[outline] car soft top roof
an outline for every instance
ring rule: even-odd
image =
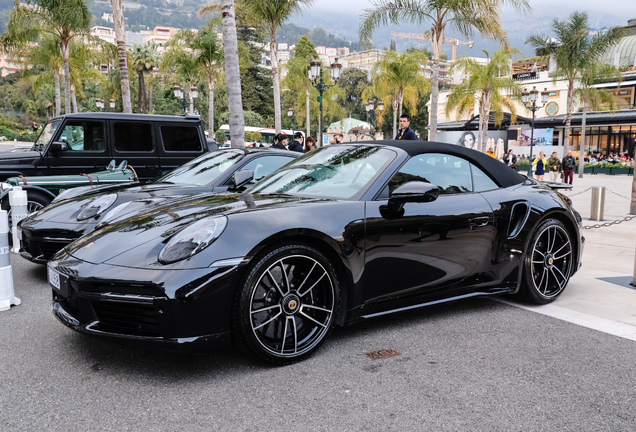
[[[467,159],[474,163],[476,166],[489,175],[502,187],[508,187],[523,183],[527,178],[509,167],[500,161],[486,154],[454,144],[423,141],[394,141],[368,141],[360,142],[360,144],[376,144],[398,148],[406,152],[411,156],[418,155],[424,153],[446,153]],[[342,143],[345,144],[354,144],[352,143]]]

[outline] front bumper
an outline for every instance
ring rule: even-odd
[[[46,264],[51,258],[51,257],[84,234],[84,230],[76,230],[67,228],[29,229],[21,228],[22,233],[21,256],[30,261],[39,264]]]
[[[52,311],[55,317],[66,326],[81,333],[127,341],[165,347],[179,351],[201,351],[223,349],[230,346],[231,312],[234,295],[234,282],[237,277],[239,265],[217,268],[182,270],[137,269],[101,264],[92,264],[78,260],[63,252],[61,260],[48,262],[48,268],[59,276],[59,288],[50,283],[53,292]]]

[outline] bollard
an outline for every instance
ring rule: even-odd
[[[11,209],[11,221],[13,241],[13,247],[10,252],[19,253],[21,246],[21,240],[18,235],[17,223],[28,216],[27,209],[27,193],[19,187],[13,187],[9,194],[9,198]]]
[[[0,311],[5,311],[10,309],[11,305],[18,305],[22,302],[14,296],[14,290],[12,273],[12,269],[10,264],[9,245],[9,228],[7,211],[3,210],[0,210]]]
[[[591,204],[590,219],[597,221],[603,220],[604,214],[605,191],[605,187],[600,186],[592,187],[592,199]]]

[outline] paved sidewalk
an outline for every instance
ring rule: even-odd
[[[584,230],[583,234],[586,239],[581,269],[572,278],[563,294],[553,303],[547,306],[533,307],[503,299],[507,303],[604,332],[636,341],[636,288],[629,284],[633,280],[634,260],[636,248],[636,219],[608,227]],[[631,196],[632,177],[623,175],[615,176],[586,174],[582,180],[575,176],[573,189],[564,194],[571,197],[574,206],[583,218],[583,226],[600,223],[589,219],[591,204],[591,191],[577,194],[591,186],[606,186],[604,222],[621,219],[629,215],[630,201],[610,192],[615,192],[627,197]]]

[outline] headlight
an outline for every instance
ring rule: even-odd
[[[88,186],[86,187],[80,187],[68,189],[59,194],[58,196],[53,199],[52,204],[66,199],[74,198],[92,190],[92,187]]]
[[[159,261],[164,264],[173,263],[191,257],[204,249],[217,239],[223,232],[227,224],[227,216],[218,216],[216,217],[203,219],[187,227],[177,234],[173,236],[159,254]]]
[[[103,196],[93,200],[86,205],[77,217],[77,220],[80,221],[95,217],[102,213],[106,210],[115,202],[117,198],[117,194],[108,194],[110,195]]]

